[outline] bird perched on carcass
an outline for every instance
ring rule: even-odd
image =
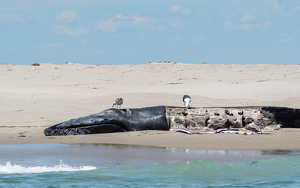
[[[186,108],[187,110],[190,106],[191,100],[191,97],[188,95],[184,95],[183,98],[184,105]]]
[[[121,98],[117,98],[113,104],[112,108],[113,107],[116,105],[119,110],[119,106],[120,108],[123,103],[123,99],[120,97]]]

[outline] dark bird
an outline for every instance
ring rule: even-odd
[[[187,110],[190,106],[191,100],[191,97],[188,95],[184,95],[183,98],[184,105],[186,108]]]
[[[120,108],[123,103],[123,99],[120,97],[121,98],[117,98],[113,104],[112,108],[113,107],[116,105],[117,105],[117,109],[119,106]]]

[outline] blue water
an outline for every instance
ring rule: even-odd
[[[300,187],[300,160],[299,151],[264,151],[260,152],[252,151],[241,152],[233,151],[189,150],[184,150],[160,148],[124,147],[77,145],[40,145],[20,146],[0,146],[0,187],[283,187]],[[219,155],[218,161],[203,158]],[[233,162],[227,158],[236,160],[239,162]],[[202,158],[202,160],[194,160],[198,158]]]

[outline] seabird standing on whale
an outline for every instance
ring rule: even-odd
[[[123,99],[120,97],[121,98],[117,98],[113,104],[112,108],[113,107],[116,105],[117,105],[117,109],[120,105],[120,108],[123,103]]]
[[[188,95],[184,95],[183,97],[183,101],[186,108],[187,110],[190,106],[191,100],[191,97]]]

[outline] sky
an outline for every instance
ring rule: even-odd
[[[209,64],[300,64],[300,0],[294,0],[145,0],[53,0],[49,1],[33,0],[0,0],[0,64],[29,65],[35,63],[63,64],[67,62],[86,64],[145,64],[151,62],[168,61],[193,64],[201,64],[205,62]]]

